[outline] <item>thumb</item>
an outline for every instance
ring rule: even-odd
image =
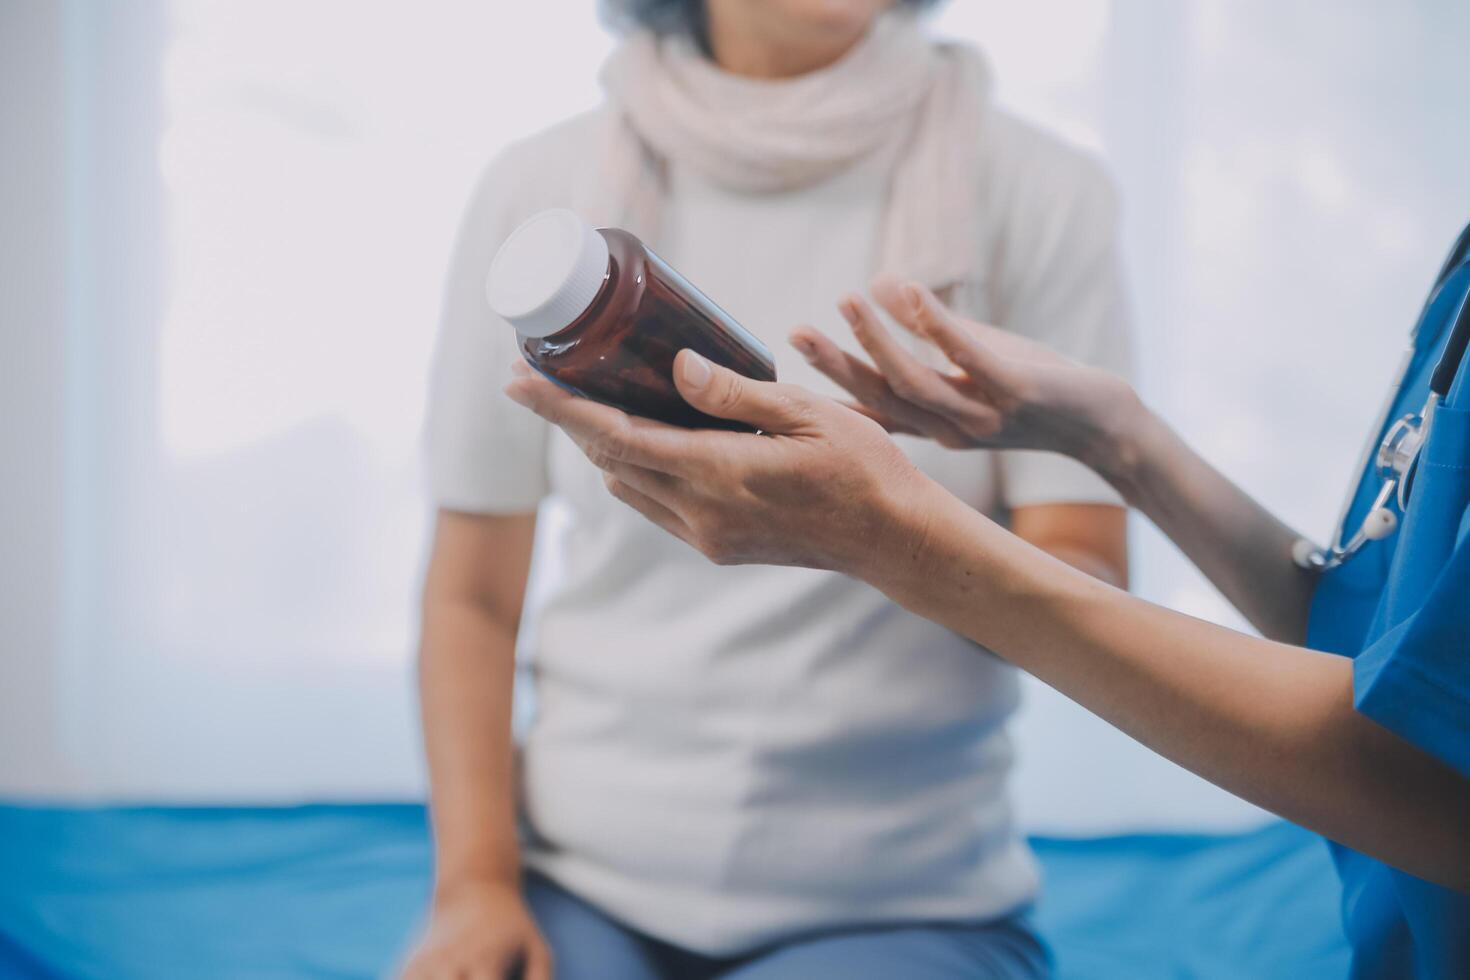
[[[744,422],[761,431],[775,433],[789,433],[802,427],[809,419],[813,395],[793,385],[756,381],[712,362],[690,349],[684,349],[676,356],[674,368],[675,383],[682,397],[693,407],[711,416]]]

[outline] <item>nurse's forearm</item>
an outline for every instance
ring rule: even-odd
[[[852,570],[906,607],[973,639],[1041,679],[1165,756],[1232,792],[1332,838],[1424,878],[1470,890],[1470,782],[1353,710],[1349,660],[1238,633],[1149,604],[1078,572],[1014,537],[932,484],[922,496],[895,505],[893,545],[878,548],[866,567]]]
[[[1136,508],[1152,520],[1266,637],[1299,644],[1305,639],[1307,614],[1316,577],[1294,565],[1290,552],[1298,535],[1191,449],[1162,419],[1135,400],[1126,408],[1107,444],[1088,460]]]

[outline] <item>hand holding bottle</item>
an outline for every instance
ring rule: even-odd
[[[506,394],[564,430],[603,473],[611,494],[720,564],[756,563],[826,568],[862,577],[892,565],[893,557],[913,554],[913,537],[922,535],[932,496],[945,492],[916,467],[878,424],[830,399],[793,385],[752,380],[686,349],[677,355],[673,374],[680,395],[698,411],[765,433],[684,429],[637,416],[573,395],[517,362]]]

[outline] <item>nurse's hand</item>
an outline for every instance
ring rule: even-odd
[[[927,499],[943,490],[919,472],[876,422],[831,400],[790,384],[756,382],[714,364],[686,349],[675,359],[675,381],[683,397],[694,407],[713,416],[745,422],[765,434],[684,429],[628,415],[616,409],[569,394],[519,363],[507,395],[563,429],[602,471],[612,494],[719,564],[756,563],[826,568],[862,577],[876,563],[913,558],[922,535]]]
[[[800,328],[790,336],[793,344],[813,366],[851,393],[862,410],[890,431],[925,436],[951,448],[995,447],[1046,450],[1070,455],[1096,467],[1107,465],[1123,442],[1124,431],[1141,412],[1138,399],[1126,381],[1103,370],[1078,364],[1035,342],[952,314],[924,286],[884,277],[870,288],[874,297],[901,326],[941,351],[953,369],[941,371],[922,363],[889,334],[868,302],[856,294],[843,299],[838,307],[873,364],[842,351],[832,340],[809,326]]]

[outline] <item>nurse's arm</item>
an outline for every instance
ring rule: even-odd
[[[997,447],[1047,450],[1076,458],[1111,482],[1128,503],[1149,517],[1265,636],[1290,642],[1302,642],[1315,578],[1293,565],[1290,551],[1299,536],[1193,451],[1170,428],[1147,409],[1123,378],[1071,361],[1031,340],[952,315],[923,287],[888,278],[873,283],[872,294],[899,324],[945,353],[955,370],[944,372],[922,364],[892,338],[863,298],[847,297],[839,307],[872,364],[840,350],[831,339],[808,327],[793,332],[792,342],[812,364],[851,393],[860,409],[892,431],[923,435],[951,448]]]
[[[865,580],[909,609],[969,637],[1043,680],[1155,750],[1232,792],[1327,836],[1423,878],[1470,892],[1470,781],[1353,710],[1351,661],[1226,629],[1147,603],[1041,552],[975,511],[921,473],[873,421],[793,386],[752,382],[686,353],[680,353],[675,375],[687,401],[704,412],[749,423],[769,435],[675,429],[575,397],[522,370],[507,393],[565,430],[601,470],[612,494],[722,565],[755,562],[827,568]]]
[[[1293,821],[1420,877],[1470,892],[1470,781],[1353,709],[1351,660],[1239,633],[1150,604],[1078,572],[1026,545],[935,486],[891,510],[897,540],[855,571],[910,610],[962,633],[1036,676],[1158,752],[1216,784]]]

